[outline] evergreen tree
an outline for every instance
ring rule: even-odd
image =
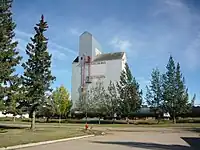
[[[2,101],[5,97],[6,99],[6,106],[9,107],[9,105],[15,103],[16,99],[14,95],[14,93],[18,91],[19,86],[18,88],[19,83],[18,82],[20,78],[19,77],[15,72],[16,70],[15,66],[16,67],[19,63],[22,58],[23,57],[19,56],[19,53],[16,49],[18,42],[14,41],[13,42],[14,35],[15,37],[14,30],[16,26],[17,25],[13,22],[12,17],[11,6],[12,8],[12,0],[3,0],[5,1],[1,1],[0,6],[0,101]],[[2,104],[5,102],[0,102]]]
[[[139,85],[136,80],[132,75],[129,67],[127,63],[126,62],[125,70],[123,70],[120,77],[120,81],[117,84],[117,88],[120,98],[120,111],[123,116],[129,117],[130,114],[138,110],[140,107],[142,103],[142,91],[140,91],[139,86]]]
[[[46,117],[46,122],[49,122],[49,119],[55,116],[57,112],[57,107],[54,102],[52,96],[53,98],[53,94],[51,92],[50,94],[46,94],[45,99],[45,101],[43,105],[41,105],[37,108],[37,112],[36,115],[40,117]]]
[[[179,63],[178,62],[176,67],[173,59],[172,56],[170,56],[169,61],[166,68],[167,68],[167,70],[166,74],[163,75],[164,82],[163,83],[163,88],[164,90],[163,97],[165,104],[166,111],[168,111],[173,119],[173,122],[176,123],[176,118],[179,114],[186,113],[188,108],[188,94],[184,79],[182,76]]]
[[[17,114],[21,114],[21,107],[20,103],[24,98],[22,83],[22,82],[21,78],[17,78],[13,81],[10,81],[10,89],[7,93],[6,107],[6,111],[13,114],[13,120],[15,123],[15,117]]]
[[[44,33],[47,29],[48,27],[47,22],[44,21],[44,18],[42,14],[39,24],[37,24],[34,28],[36,33],[34,37],[30,39],[32,42],[27,45],[26,49],[26,53],[29,57],[27,61],[24,63],[22,65],[24,69],[23,83],[26,88],[26,91],[25,91],[27,99],[27,103],[30,108],[30,113],[32,117],[31,129],[35,129],[35,112],[37,107],[45,101],[45,92],[50,91],[52,91],[51,90],[50,86],[54,79],[56,78],[51,75],[51,69],[50,71],[51,63],[51,56],[48,52],[47,47],[47,39],[44,35]]]
[[[158,124],[159,122],[160,116],[159,116],[163,111],[163,96],[162,81],[162,77],[159,70],[158,69],[157,67],[155,70],[154,68],[151,74],[151,79],[149,87],[147,86],[146,100],[148,105],[149,105],[151,109],[155,114],[158,118]]]
[[[166,69],[167,67],[167,71],[164,75],[163,73],[163,78],[164,82],[163,83],[163,87],[164,91],[163,92],[163,96],[165,107],[165,111],[168,111],[173,118],[174,113],[172,112],[174,112],[175,100],[175,93],[176,95],[175,90],[176,90],[175,85],[175,64],[173,59],[171,55],[168,62]]]
[[[181,72],[180,68],[180,64],[178,63],[177,62],[176,71],[176,75],[175,73],[176,81],[175,79],[176,83],[176,95],[175,99],[177,100],[177,103],[175,103],[176,108],[175,109],[175,115],[184,114],[188,112],[189,110],[188,111],[189,101],[188,90],[185,84],[185,80]]]

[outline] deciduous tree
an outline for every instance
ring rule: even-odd
[[[60,87],[56,89],[53,93],[53,102],[55,106],[57,114],[59,115],[59,124],[61,121],[61,116],[65,116],[66,118],[66,116],[69,112],[71,107],[70,97],[69,93],[65,87],[64,86],[60,86]]]
[[[119,106],[119,94],[118,96],[116,85],[111,81],[110,80],[110,84],[109,84],[106,96],[106,99],[105,100],[107,105],[107,109],[108,115],[114,119],[115,115],[115,114],[119,114],[120,113],[119,108],[120,104]]]

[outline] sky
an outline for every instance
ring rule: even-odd
[[[48,38],[48,49],[52,56],[52,74],[57,78],[53,85],[53,88],[63,85],[71,92],[71,78],[72,62],[78,54],[78,42],[80,34],[86,31],[90,32],[96,38],[103,48],[104,53],[110,52],[125,51],[127,55],[128,63],[134,76],[140,84],[140,86],[145,94],[145,86],[149,84],[150,76],[153,68],[159,68],[163,74],[166,70],[166,65],[171,54],[175,61],[180,63],[182,73],[186,80],[186,84],[189,90],[190,99],[196,92],[196,104],[200,104],[200,16],[200,1],[196,0],[145,0],[141,1],[137,0],[59,0],[36,0],[32,1],[22,0],[14,0],[12,11],[13,11],[13,18],[17,25],[15,31],[16,35],[15,39],[19,42],[18,49],[23,57],[23,63],[27,58],[25,52],[25,48],[28,42],[30,42],[30,37],[34,35],[34,25],[39,22],[42,13],[49,26],[45,34]],[[17,71],[22,74],[23,69],[19,67]]]

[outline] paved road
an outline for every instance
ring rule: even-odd
[[[177,132],[152,132],[154,131],[146,132],[127,132],[123,131],[125,132],[112,132],[104,136],[99,136],[88,138],[83,139],[64,142],[52,144],[26,148],[20,150],[133,150],[131,149],[138,150],[193,150],[200,150],[200,147],[197,148],[197,143],[200,143],[199,135],[197,133]]]

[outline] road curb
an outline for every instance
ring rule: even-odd
[[[81,136],[69,138],[61,139],[57,140],[45,141],[41,142],[33,143],[18,145],[13,146],[5,147],[0,148],[0,150],[12,150],[16,149],[29,147],[42,145],[55,143],[60,142],[68,141],[73,140],[85,138],[92,137],[96,135],[84,135],[86,136]]]

